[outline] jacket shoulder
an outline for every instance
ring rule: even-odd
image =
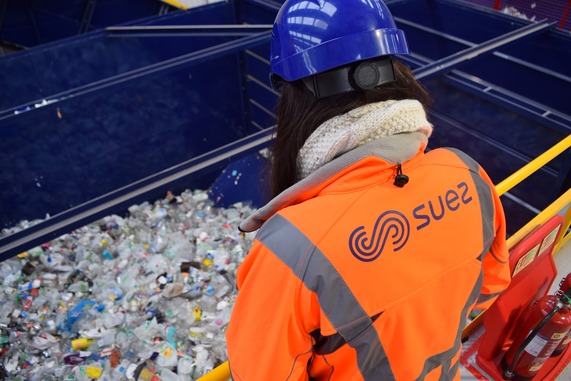
[[[478,162],[473,158],[469,155],[463,151],[456,148],[450,147],[442,147],[430,151],[426,153],[426,157],[433,160],[442,160],[449,163],[451,159],[452,160],[459,160],[471,170],[475,172],[479,172],[480,166]]]

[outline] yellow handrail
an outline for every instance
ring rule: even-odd
[[[557,244],[556,245],[554,249],[554,253],[557,253],[566,243],[570,241],[571,237],[571,233],[565,233],[568,232],[571,225],[571,207],[570,205],[564,216],[564,222],[562,226],[562,230],[564,233]]]
[[[570,147],[571,147],[571,134],[568,136],[520,169],[495,186],[497,193],[501,196],[542,167],[547,163]]]
[[[498,194],[502,195],[517,185],[557,156],[571,147],[571,134],[552,147],[501,182],[495,187]],[[508,249],[512,248],[527,235],[537,227],[542,224],[554,215],[564,209],[566,205],[571,204],[571,190],[567,190],[565,193],[530,221],[507,240]],[[568,211],[564,217],[563,232],[566,232],[571,222],[571,213]],[[569,238],[562,236],[554,249],[554,253],[558,251]]]
[[[561,196],[531,220],[514,234],[508,238],[507,243],[508,249],[511,249],[526,236],[539,226],[545,222],[550,218],[565,208],[565,206],[571,203],[571,189],[569,189]],[[569,220],[571,217],[571,213],[568,212],[564,218],[563,231],[568,230],[564,227],[569,226]]]
[[[201,377],[195,381],[222,381],[227,380],[231,378],[230,370],[228,361],[227,361],[218,366],[208,373]]]
[[[563,152],[571,146],[571,134],[558,143],[501,182],[495,186],[497,194],[501,195],[507,192],[547,163]],[[571,203],[571,188],[520,229],[513,235],[509,237],[506,244],[509,250],[540,225],[565,208],[565,206]],[[465,327],[462,334],[462,338],[467,337],[481,323],[484,313],[481,313]],[[562,230],[565,234],[571,223],[571,206],[565,215]],[[555,253],[570,239],[571,233],[566,236],[561,235],[553,251]]]
[[[160,0],[176,8],[183,9],[181,10],[186,10],[190,8],[190,6],[175,0]]]
[[[507,178],[495,186],[497,193],[502,195],[517,185],[557,156],[566,150],[571,147],[571,134],[565,138]],[[507,245],[510,250],[528,234],[551,217],[562,210],[566,205],[571,204],[571,188],[530,221],[507,240]],[[200,378],[196,381],[222,381],[230,379],[231,375],[228,360]],[[571,224],[571,208],[570,206],[564,218],[563,231],[566,232]],[[482,314],[464,329],[463,336],[469,333],[481,320]],[[567,234],[567,236],[561,237],[554,250],[554,254],[560,248],[571,238],[571,234]]]

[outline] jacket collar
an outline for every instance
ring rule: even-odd
[[[375,140],[354,149],[334,159],[317,170],[307,177],[285,190],[239,224],[239,229],[244,232],[251,232],[260,228],[265,221],[278,211],[288,206],[297,204],[314,197],[338,178],[345,172],[349,171],[354,164],[367,157],[374,156],[388,163],[401,164],[409,160],[426,147],[428,140],[427,136],[422,132],[413,132],[393,135]]]

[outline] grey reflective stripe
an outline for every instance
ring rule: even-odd
[[[453,347],[443,352],[430,357],[425,362],[424,367],[420,375],[416,381],[422,381],[430,372],[442,365],[441,374],[439,381],[444,381],[453,380],[458,370],[458,365],[450,366],[451,360],[460,350],[462,333],[469,310],[476,300],[480,292],[483,282],[483,272],[481,272],[477,281],[460,315],[460,323],[457,331],[457,335]]]
[[[464,164],[468,167],[473,183],[475,184],[482,218],[483,249],[479,256],[479,260],[483,260],[485,256],[489,251],[495,235],[494,224],[494,204],[489,184],[479,175],[479,164],[469,156],[459,150],[452,148],[445,148],[460,158]],[[465,320],[468,314],[468,310],[476,301],[480,295],[484,277],[483,271],[481,271],[478,279],[464,307],[460,316],[460,321],[455,342],[452,348],[439,354],[432,356],[426,360],[422,373],[417,380],[424,380],[425,376],[442,364],[440,381],[454,380],[453,379],[458,370],[458,364],[450,365],[450,359],[461,349],[461,338]]]
[[[477,304],[479,304],[487,301],[500,295],[502,293],[500,292],[496,292],[498,293],[488,294],[481,294],[478,299],[477,302]]]
[[[445,148],[458,156],[469,169],[473,181],[476,187],[481,212],[482,220],[483,244],[483,250],[480,256],[480,260],[483,260],[485,255],[489,252],[492,243],[495,236],[494,222],[495,218],[494,207],[494,203],[490,186],[479,174],[479,164],[473,159],[462,151],[452,148]]]
[[[345,339],[338,333],[330,335],[324,336],[321,335],[321,331],[322,330],[318,329],[310,333],[315,341],[313,348],[315,353],[320,355],[324,355],[333,353],[346,344]],[[373,322],[380,317],[382,312],[371,317],[372,321]]]
[[[455,364],[451,367],[450,372],[450,373],[452,376],[456,374],[459,370],[460,363],[460,359],[458,358]]]
[[[386,354],[371,320],[343,279],[323,253],[298,229],[281,215],[276,214],[265,223],[257,234],[256,238],[290,268],[306,287],[317,295],[321,309],[335,329],[356,352],[358,365],[364,379],[368,381],[386,380],[391,381],[395,379]]]

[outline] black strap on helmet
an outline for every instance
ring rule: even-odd
[[[391,82],[396,80],[392,59],[389,55],[374,59],[356,62],[350,65],[337,68],[321,73],[309,77],[303,78],[303,82],[316,98],[323,98],[342,93],[359,90],[368,90],[380,85]]]

